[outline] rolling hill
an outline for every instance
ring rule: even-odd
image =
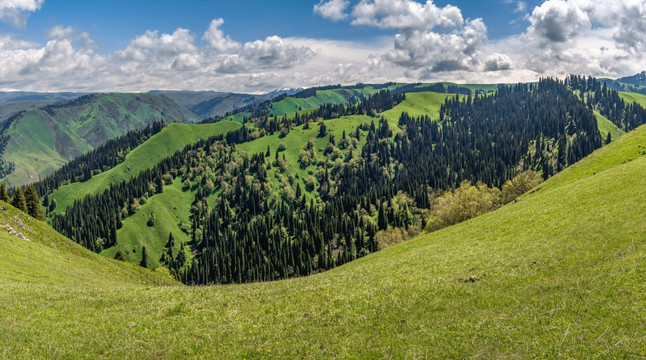
[[[10,225],[29,237],[29,242],[0,231],[0,326],[6,330],[0,340],[0,356],[7,358],[234,358],[320,358],[339,357],[372,358],[469,357],[590,357],[613,358],[642,357],[646,354],[645,331],[646,297],[643,282],[646,253],[646,202],[646,155],[635,156],[633,147],[643,146],[644,125],[584,159],[582,168],[570,167],[546,182],[540,189],[490,214],[399,244],[319,275],[274,282],[224,286],[191,287],[169,284],[162,275],[95,255],[12,209],[0,210],[0,223]]]
[[[91,94],[66,102],[26,111],[15,116],[3,125],[2,160],[7,164],[12,164],[16,167],[1,180],[10,186],[21,185],[35,181],[44,176],[49,174],[68,161],[102,144],[131,130],[142,129],[154,121],[164,120],[170,123],[176,119],[183,122],[194,122],[198,120],[196,116],[163,95],[143,94]]]
[[[411,227],[423,228],[431,190],[416,191],[430,187],[436,192],[453,187],[463,179],[482,179],[492,186],[500,187],[515,174],[526,169],[545,171],[546,176],[561,169],[601,145],[600,129],[615,138],[623,133],[599,113],[595,114],[562,83],[547,80],[538,84],[476,98],[443,93],[415,92],[402,96],[380,91],[357,105],[327,103],[321,108],[284,117],[261,115],[242,125],[235,122],[222,122],[206,125],[170,125],[186,127],[182,133],[206,134],[195,127],[229,124],[226,145],[212,138],[195,145],[198,136],[175,138],[168,127],[131,152],[123,163],[79,183],[64,184],[48,195],[59,204],[50,216],[54,228],[110,258],[120,251],[129,262],[138,263],[145,246],[151,267],[168,266],[186,283],[245,282],[303,275],[334,267],[377,250],[374,240],[375,233],[391,227]],[[164,259],[169,233],[174,236],[173,255],[183,254],[174,266]],[[236,249],[225,252],[245,259],[218,260],[219,264],[207,265],[221,248]],[[267,244],[283,244],[279,237],[290,238],[291,256],[282,249],[273,249]],[[170,138],[177,141],[165,151],[153,151],[149,144],[165,144]],[[571,114],[545,120],[529,120],[556,111]],[[292,98],[301,100],[336,91],[329,89],[317,89],[309,96]],[[190,268],[224,272],[211,275],[190,272]],[[217,241],[238,236],[231,244],[212,245]],[[252,233],[254,239],[276,238],[269,242],[243,237]],[[308,226],[303,231],[295,227],[292,222]],[[325,219],[336,228],[311,219]],[[289,224],[284,231],[275,227],[284,222]],[[274,264],[258,265],[263,257]],[[552,101],[554,91],[559,94],[559,102]],[[150,161],[137,160],[154,153]],[[218,224],[228,224],[228,230],[220,230]],[[526,106],[533,101],[541,110]],[[443,171],[431,160],[449,168]],[[308,239],[317,239],[314,245],[307,245]],[[107,209],[95,214],[99,206]],[[286,220],[284,216],[295,216],[294,220]],[[396,205],[402,199],[408,204]]]
[[[196,142],[201,139],[224,134],[230,131],[238,129],[241,125],[235,122],[227,121],[222,121],[214,124],[170,124],[159,133],[153,136],[138,147],[129,152],[122,163],[83,182],[75,182],[59,187],[50,194],[51,199],[57,201],[56,212],[63,212],[76,200],[88,195],[101,193],[110,186],[127,180],[137,175],[143,170],[151,168],[161,161],[187,146]]]

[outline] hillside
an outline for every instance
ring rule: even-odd
[[[0,232],[0,259],[0,326],[7,330],[0,340],[0,357],[72,358],[255,358],[259,357],[302,358],[354,357],[369,358],[470,357],[596,357],[609,358],[644,357],[646,346],[643,340],[646,297],[643,286],[646,251],[646,225],[643,220],[646,192],[646,155],[629,161],[620,154],[631,148],[630,138],[644,136],[644,125],[583,160],[595,163],[601,152],[616,160],[613,166],[595,165],[596,173],[577,176],[577,180],[552,186],[552,182],[576,170],[569,168],[544,184],[551,190],[535,192],[492,213],[386,249],[327,272],[313,276],[276,282],[226,286],[195,287],[143,285],[139,275],[64,240],[43,225],[27,222],[43,239],[29,242]],[[0,213],[0,222],[17,226],[11,211]]]
[[[201,119],[205,119],[226,114],[240,108],[253,104],[271,99],[273,95],[267,94],[259,95],[209,91],[176,91],[154,90],[149,93],[161,94],[165,95],[180,105],[185,107],[195,114]]]
[[[13,114],[27,109],[40,107],[62,101],[70,100],[78,97],[84,95],[84,93],[63,92],[55,93],[57,92],[50,93],[28,92],[21,91],[5,92],[0,92],[0,122],[7,120]]]
[[[195,143],[177,153],[169,152],[126,176],[116,176],[133,163],[129,160],[84,182],[63,185],[48,196],[59,204],[50,216],[53,227],[87,247],[111,257],[120,249],[129,261],[137,263],[145,246],[154,266],[164,265],[185,282],[199,284],[261,281],[307,275],[338,266],[378,250],[377,232],[388,233],[389,229],[423,229],[433,195],[455,187],[464,180],[480,181],[499,188],[522,170],[535,170],[547,177],[572,164],[602,145],[598,124],[600,120],[586,104],[559,81],[546,79],[535,85],[516,85],[486,96],[472,97],[426,92],[399,94],[382,90],[354,105],[326,104],[309,112],[286,117],[251,116],[243,127],[226,135]],[[151,153],[137,148],[132,153]],[[557,111],[564,116],[549,116]]]
[[[143,94],[96,94],[84,96],[67,102],[26,111],[7,123],[2,134],[4,145],[1,159],[7,164],[14,164],[15,168],[1,180],[9,185],[20,185],[35,181],[44,176],[49,174],[68,161],[104,143],[131,130],[143,128],[154,121],[164,120],[170,123],[175,119],[185,122],[194,122],[198,119],[191,113],[163,95]]]
[[[214,124],[171,124],[136,148],[129,153],[123,162],[113,168],[94,176],[87,181],[68,184],[58,188],[50,194],[50,198],[57,201],[56,212],[63,212],[76,200],[88,195],[101,193],[110,186],[127,180],[137,175],[143,170],[151,168],[162,160],[172,155],[186,146],[196,142],[200,139],[205,139],[217,135],[221,135],[233,130],[240,128],[240,124],[228,121],[222,121]]]

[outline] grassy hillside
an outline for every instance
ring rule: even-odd
[[[593,163],[604,154],[618,161],[617,166],[598,165],[596,175],[587,174],[557,187],[551,183],[576,171],[574,166],[544,185],[551,191],[540,191],[486,215],[381,251],[322,274],[279,282],[228,286],[197,287],[144,285],[131,268],[93,255],[61,239],[49,229],[36,228],[44,240],[27,242],[0,232],[0,327],[6,330],[0,340],[0,356],[7,358],[272,358],[319,358],[342,357],[371,358],[481,357],[492,358],[564,357],[569,358],[624,358],[645,356],[646,302],[643,279],[646,274],[646,223],[642,220],[646,209],[646,155],[621,162],[633,136],[643,136],[644,127],[597,151],[588,161]],[[0,212],[1,224],[15,214]]]
[[[609,132],[611,135],[611,140],[615,140],[624,134],[624,131],[619,128],[609,120],[605,117],[595,110],[594,114],[597,120],[597,124],[598,128],[603,140],[605,141]]]
[[[222,121],[214,124],[170,124],[159,133],[155,135],[138,147],[130,152],[122,163],[109,170],[94,176],[90,180],[80,183],[75,183],[63,186],[56,190],[50,195],[50,199],[56,199],[58,205],[56,211],[61,213],[77,199],[90,194],[95,194],[107,189],[110,185],[129,179],[144,170],[152,167],[165,158],[169,157],[186,146],[206,138],[221,134],[225,134],[240,127],[239,123],[228,121]]]
[[[453,94],[449,94],[430,92],[421,92],[417,93],[406,93],[406,99],[393,108],[384,112],[383,115],[392,125],[396,126],[402,112],[406,112],[415,117],[424,115],[428,115],[432,118],[438,118],[440,106],[444,103],[447,97],[456,96]]]
[[[635,102],[642,106],[646,108],[646,95],[642,94],[635,93],[629,92],[619,92],[620,97],[626,101],[633,102]]]
[[[180,244],[191,241],[190,236],[183,232],[179,226],[180,221],[190,227],[190,208],[186,205],[194,202],[195,191],[183,191],[181,179],[177,178],[172,185],[164,187],[163,193],[151,197],[147,203],[141,207],[137,213],[125,220],[122,228],[117,231],[118,245],[105,250],[101,254],[113,259],[117,250],[121,250],[125,255],[127,261],[137,264],[142,260],[141,248],[145,245],[148,255],[148,267],[152,269],[162,266],[160,259],[166,242],[171,231],[176,242],[175,253],[180,250]],[[153,212],[155,220],[154,226],[148,226],[147,222]]]
[[[304,98],[288,97],[279,101],[273,102],[270,115],[277,116],[281,116],[301,111],[315,109],[326,103],[333,104],[345,104],[352,100],[357,102],[361,96],[368,96],[384,89],[375,89],[371,86],[366,86],[362,88],[353,89],[343,88],[323,90],[317,90],[316,95]],[[387,88],[393,90],[400,85],[392,85]]]
[[[19,185],[36,181],[40,177],[49,174],[70,160],[102,144],[131,130],[143,128],[154,121],[165,120],[169,122],[178,119],[184,122],[194,122],[198,119],[186,109],[176,104],[166,96],[153,94],[98,94],[81,97],[62,105],[53,105],[27,111],[13,122],[3,135],[8,137],[7,145],[2,154],[2,160],[15,163],[15,170],[1,181],[11,185]]]

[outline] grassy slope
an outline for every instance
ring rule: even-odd
[[[565,171],[556,175],[547,182],[541,187],[541,191],[546,191],[572,183],[590,176],[595,176],[605,170],[613,168],[646,155],[646,127],[643,126],[622,136],[619,141],[613,142],[599,149],[590,155],[571,166]]]
[[[15,171],[3,179],[6,184],[14,185],[37,181],[40,174],[45,174],[63,165],[70,159],[92,149],[80,136],[67,127],[52,119],[44,110],[35,109],[27,112],[9,128],[6,135],[11,136],[2,155],[5,160],[15,164]],[[57,148],[57,144],[65,143],[67,146]]]
[[[0,321],[8,332],[0,341],[5,356],[30,354],[37,357],[87,356],[150,358],[199,356],[216,357],[328,357],[333,356],[382,357],[467,356],[502,357],[555,356],[571,357],[644,355],[646,345],[643,340],[646,293],[643,284],[646,238],[646,227],[641,216],[645,211],[646,181],[642,175],[646,168],[646,156],[548,192],[539,192],[488,215],[385,250],[318,276],[264,284],[194,288],[137,286],[129,282],[73,287],[26,282],[19,273],[31,269],[1,270]],[[456,279],[473,275],[482,279],[475,283],[461,283]]]
[[[198,120],[194,115],[165,96],[149,94],[100,94],[83,103],[53,109],[53,116],[40,109],[29,110],[20,118],[13,123],[6,133],[10,138],[2,155],[4,159],[16,163],[16,171],[1,180],[10,185],[24,184],[35,181],[41,176],[47,175],[68,161],[98,146],[108,140],[121,135],[130,130],[144,127],[154,119],[172,121],[175,117],[187,122],[194,122]]]
[[[85,182],[72,184],[63,186],[56,190],[50,195],[50,199],[57,199],[57,211],[61,212],[71,205],[75,199],[91,194],[96,194],[106,189],[112,184],[131,178],[143,170],[153,167],[158,162],[200,139],[203,139],[220,134],[224,134],[241,126],[238,122],[223,121],[212,124],[171,124],[128,154],[122,163],[107,171],[97,175]]]
[[[122,278],[123,268],[65,242],[49,229],[43,231],[45,244],[55,240],[57,248],[0,234],[0,328],[5,329],[0,340],[0,358],[94,358],[98,357],[119,358],[252,358],[256,357],[301,358],[359,357],[363,358],[482,357],[537,357],[614,358],[646,355],[645,324],[646,306],[646,224],[642,216],[646,211],[646,155],[622,163],[635,137],[644,138],[645,126],[594,153],[586,162],[599,163],[596,175],[573,176],[574,166],[546,183],[543,189],[494,212],[384,250],[328,272],[309,277],[271,283],[204,287],[166,287],[142,285],[130,273]],[[463,283],[457,279],[475,275],[480,281]],[[0,222],[5,223],[9,217],[0,212]],[[572,180],[553,185],[560,177]],[[605,157],[615,159],[609,163],[601,161]],[[69,254],[67,246],[77,250]]]
[[[613,141],[624,134],[624,131],[620,129],[608,119],[595,110],[594,114],[597,120],[597,124],[603,141],[605,141],[607,136],[610,131],[611,134],[611,138]]]
[[[172,185],[165,186],[163,193],[151,197],[146,204],[142,206],[138,212],[124,221],[122,228],[117,231],[118,245],[105,250],[100,254],[113,258],[117,250],[121,249],[127,260],[136,264],[140,262],[142,246],[146,246],[148,257],[148,268],[156,268],[162,265],[159,261],[170,231],[172,232],[176,243],[175,255],[180,248],[180,244],[191,241],[191,237],[181,231],[178,225],[180,221],[190,225],[190,204],[194,201],[195,191],[182,191],[181,179],[177,178]],[[146,225],[152,211],[155,215],[155,224],[152,228]]]
[[[141,247],[145,245],[154,259],[153,266],[159,266],[158,261],[170,230],[181,241],[190,241],[189,237],[179,231],[177,224],[180,218],[187,223],[189,212],[183,213],[193,201],[194,193],[180,193],[181,185],[177,185],[171,197],[166,191],[162,194],[153,196],[148,204],[144,205],[137,214],[127,219],[117,234],[118,245],[102,252],[106,256],[113,257],[118,248],[125,253],[128,260],[137,263],[141,260]],[[305,179],[310,176],[309,171],[317,171],[315,164],[303,170],[297,160],[303,145],[313,137],[318,157],[324,157],[322,153],[328,142],[329,137],[318,138],[319,126],[313,123],[309,129],[303,129],[303,125],[292,129],[286,137],[280,139],[278,132],[237,146],[239,151],[245,151],[250,155],[266,151],[268,146],[271,151],[270,162],[274,159],[276,149],[282,141],[288,146],[280,155],[284,154],[288,164],[288,168],[284,175],[293,174],[298,176],[291,188],[296,189],[296,184],[300,183],[301,189],[305,190]],[[384,113],[395,130],[401,112],[406,111],[414,115],[428,114],[432,117],[437,117],[439,108],[448,94],[430,93],[408,93],[407,99],[396,107]],[[378,121],[377,119],[367,116],[347,116],[324,121],[329,134],[334,135],[338,142],[344,130],[347,135],[365,122]],[[273,167],[267,172],[275,190],[281,189],[281,182],[276,176],[277,168]],[[151,211],[155,213],[159,220],[154,228],[147,227],[146,223]],[[359,143],[359,150],[365,143],[365,132]],[[72,203],[65,201],[65,205]],[[61,198],[55,193],[57,199]],[[137,252],[133,253],[134,248]]]
[[[619,92],[620,97],[626,101],[632,102],[636,102],[637,103],[643,107],[646,108],[646,95],[636,93],[628,92]]]
[[[428,115],[434,119],[438,117],[440,106],[444,103],[446,98],[452,96],[456,96],[453,94],[447,94],[431,92],[421,92],[417,93],[406,93],[406,99],[392,109],[386,111],[382,114],[389,122],[392,126],[397,126],[401,113],[406,112],[412,116],[417,116]]]

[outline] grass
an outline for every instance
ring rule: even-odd
[[[142,246],[146,247],[148,258],[148,267],[153,269],[162,266],[160,259],[163,250],[170,233],[172,232],[176,245],[174,249],[175,255],[179,251],[181,243],[187,243],[192,240],[186,233],[182,232],[179,226],[179,222],[190,225],[190,205],[195,199],[195,191],[182,191],[182,183],[179,177],[171,185],[165,186],[163,192],[150,198],[146,204],[142,206],[139,211],[130,217],[126,218],[121,229],[117,230],[117,245],[102,251],[102,255],[113,258],[118,249],[123,252],[127,261],[137,264],[142,260]],[[151,227],[146,225],[151,213],[155,214],[155,225]]]
[[[594,175],[573,167],[547,181],[542,190],[478,218],[399,244],[322,274],[279,282],[207,287],[161,286],[149,283],[162,278],[104,258],[68,243],[46,226],[29,222],[41,240],[28,242],[0,231],[0,329],[0,358],[122,358],[145,359],[172,358],[507,358],[625,358],[646,356],[646,290],[643,279],[646,275],[646,201],[646,155],[628,161],[625,157],[646,131],[644,127],[624,136],[585,159],[598,172]],[[10,222],[14,212],[0,212],[0,223]],[[472,276],[478,281],[459,281]]]
[[[22,185],[36,181],[41,177],[50,174],[68,161],[102,144],[131,130],[144,127],[154,120],[165,120],[170,123],[175,117],[185,122],[194,122],[198,120],[194,115],[165,96],[156,94],[97,94],[89,101],[52,109],[51,114],[41,109],[33,109],[26,112],[9,127],[4,135],[10,137],[2,155],[5,160],[16,164],[16,171],[2,179],[7,185]]]
[[[84,182],[65,185],[54,191],[50,195],[50,199],[56,199],[57,203],[56,212],[62,212],[68,207],[72,205],[74,201],[87,195],[100,193],[112,185],[134,177],[143,170],[151,168],[164,159],[171,156],[188,145],[209,137],[225,133],[239,128],[241,124],[230,121],[222,121],[211,124],[171,124],[129,153],[124,161],[113,168],[94,176],[89,180]]]
[[[635,130],[627,133],[618,140],[606,145],[592,153],[587,157],[572,165],[567,170],[556,175],[543,185],[541,187],[541,191],[545,191],[563,186],[591,176],[595,176],[600,173],[636,159],[646,155],[646,126],[641,126]]]
[[[646,95],[637,93],[629,92],[619,92],[620,97],[625,101],[631,102],[635,102],[642,106],[642,107],[646,108]]]
[[[415,117],[424,115],[428,115],[433,119],[437,119],[439,116],[439,111],[441,106],[445,101],[447,97],[454,97],[454,94],[449,94],[430,92],[421,92],[417,93],[406,93],[406,99],[391,109],[384,112],[382,114],[389,122],[393,126],[397,126],[401,113],[406,112],[410,115]]]
[[[597,120],[597,124],[603,141],[605,141],[609,133],[611,134],[611,138],[613,141],[615,140],[624,134],[624,131],[619,128],[609,120],[605,117],[595,110],[594,114]]]
[[[309,176],[308,170],[316,171],[316,166],[312,165],[305,169],[301,169],[298,162],[299,154],[304,144],[311,139],[315,139],[315,144],[314,146],[317,150],[317,156],[324,157],[322,153],[328,143],[330,134],[335,136],[337,143],[341,138],[344,131],[347,135],[365,122],[369,123],[374,120],[377,125],[379,120],[369,116],[359,115],[352,115],[325,121],[328,136],[318,139],[319,127],[318,123],[311,123],[309,129],[303,129],[302,125],[294,128],[284,138],[280,138],[278,132],[272,135],[267,135],[263,137],[237,146],[237,150],[247,152],[250,156],[257,153],[266,152],[268,145],[271,152],[270,161],[274,160],[276,150],[281,142],[286,144],[286,150],[280,153],[281,158],[284,154],[288,165],[285,175],[292,174],[298,177],[297,182],[301,184],[301,188],[305,191],[305,185],[303,180]],[[272,181],[274,189],[280,189],[280,182],[276,177],[277,168],[273,167],[267,172]],[[359,150],[365,143],[365,131],[359,143]],[[295,190],[296,183],[292,186]]]

